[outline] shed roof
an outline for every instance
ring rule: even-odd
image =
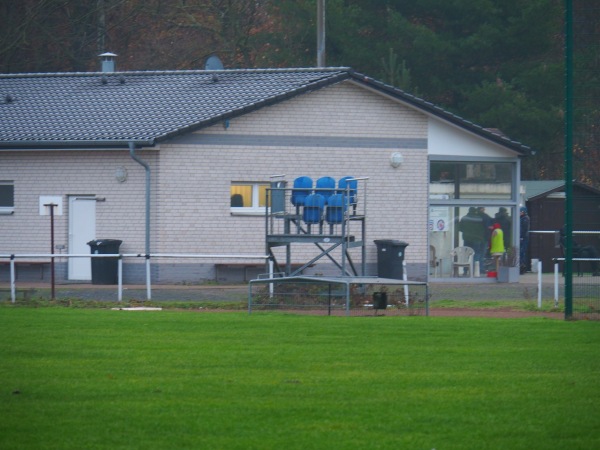
[[[538,197],[542,197],[547,195],[558,190],[562,190],[565,184],[564,180],[536,180],[534,181],[522,181],[521,183],[525,190],[525,194],[524,196],[526,201],[534,199]]]
[[[535,180],[533,181],[521,181],[522,186],[525,188],[525,194],[524,196],[526,201],[530,201],[545,197],[555,192],[563,192],[565,189],[565,180]],[[595,194],[600,195],[600,190],[580,182],[574,181],[572,186],[580,188]]]
[[[154,71],[22,74],[0,74],[0,149],[87,147],[96,148],[125,147],[132,141],[139,146],[149,146],[181,134],[196,130],[305,93],[348,80],[388,95],[412,107],[440,118],[522,154],[531,152],[528,147],[501,134],[481,127],[422,99],[344,67],[318,68],[176,71]]]

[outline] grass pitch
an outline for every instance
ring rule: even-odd
[[[533,319],[501,319],[406,317],[316,317],[271,313],[250,316],[242,312],[203,313],[174,311],[142,312],[57,308],[4,307],[0,309],[0,443],[2,449],[403,449],[600,449],[600,330],[598,322]]]

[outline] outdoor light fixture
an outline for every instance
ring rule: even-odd
[[[403,162],[403,156],[400,152],[395,152],[391,154],[390,159],[390,163],[392,167],[396,168],[400,166]]]
[[[122,183],[126,181],[128,176],[126,168],[122,166],[119,166],[115,171],[114,175],[116,180],[120,183]]]

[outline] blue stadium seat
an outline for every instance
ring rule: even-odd
[[[298,207],[304,205],[306,197],[312,193],[313,181],[310,177],[302,176],[295,179],[293,185],[291,197],[291,203],[296,206],[297,214],[299,210]]]
[[[334,178],[330,177],[320,177],[316,182],[316,193],[323,195],[326,201],[329,197],[335,193],[336,182]]]
[[[303,216],[303,220],[308,226],[308,232],[310,233],[311,224],[318,224],[322,226],[323,219],[323,215],[325,204],[325,198],[320,194],[311,194],[306,197],[304,203]],[[319,231],[322,232],[321,226]]]
[[[333,234],[333,229],[335,224],[340,224],[343,222],[345,213],[348,205],[344,194],[338,193],[330,196],[327,202],[326,216],[326,220],[330,225],[330,234]]]

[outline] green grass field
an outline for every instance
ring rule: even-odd
[[[138,312],[64,308],[0,307],[0,449],[429,449],[600,449],[600,326],[597,322],[530,319],[394,317],[318,317],[269,313],[250,315],[240,312],[202,313],[186,311]]]

